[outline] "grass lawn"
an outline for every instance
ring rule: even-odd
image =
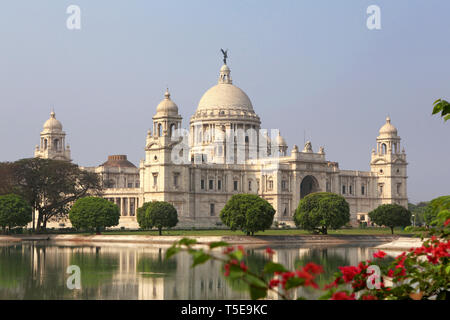
[[[245,233],[238,231],[224,230],[212,229],[210,230],[166,230],[162,232],[162,235],[167,236],[244,236]],[[329,230],[328,235],[390,235],[391,233],[390,228],[367,228],[365,229],[354,228],[350,229]],[[305,230],[291,229],[274,229],[270,230],[267,230],[263,232],[259,232],[255,233],[255,236],[280,236],[303,235],[310,235],[311,233]],[[116,231],[108,231],[101,233],[105,235],[153,235],[158,236],[158,230],[146,231],[136,231],[118,230]],[[409,232],[404,232],[399,228],[394,230],[394,235],[412,235],[415,233]],[[88,235],[87,233],[82,235]]]

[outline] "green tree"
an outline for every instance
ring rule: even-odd
[[[248,235],[252,235],[256,232],[265,230],[271,227],[275,213],[275,210],[268,201],[254,194],[236,194],[231,197],[222,210],[220,214],[220,218],[224,224],[228,226],[232,230],[241,230]]]
[[[153,227],[154,226],[150,225],[149,220],[146,216],[147,214],[147,209],[151,206],[157,202],[153,201],[151,202],[145,202],[141,207],[137,209],[137,221],[141,229],[152,229]]]
[[[349,205],[345,199],[345,198],[337,194],[326,192],[311,193],[301,200],[295,213],[294,217],[294,221],[297,227],[315,232],[319,232],[326,235],[328,228],[337,229],[347,224],[350,220],[350,214]]]
[[[0,196],[0,225],[5,233],[7,226],[9,230],[15,227],[22,227],[28,224],[32,219],[32,209],[30,205],[21,197],[17,195],[13,194],[6,195]]]
[[[441,99],[437,99],[433,104],[433,109],[432,113],[433,115],[436,114],[440,112],[441,113],[440,117],[441,117],[446,121],[450,119],[450,104],[448,101]]]
[[[432,219],[431,224],[433,225],[442,226],[446,220],[450,218],[450,195],[446,195],[448,196],[441,196],[430,201],[429,207],[429,211],[430,219]]]
[[[92,231],[94,230],[98,233],[105,228],[115,226],[119,224],[120,215],[118,206],[115,204],[105,199],[96,197],[86,197],[77,200],[70,211],[69,218],[73,227],[79,230],[87,230]]]
[[[39,231],[46,228],[47,222],[52,219],[56,220],[67,216],[71,204],[75,201],[89,194],[100,195],[101,187],[99,176],[95,173],[80,169],[77,165],[64,161],[46,159],[33,158],[29,159],[23,159],[13,163],[13,173],[14,185],[17,193],[24,197],[38,213],[38,218],[36,224],[36,230]],[[35,221],[32,222],[34,227]]]
[[[178,216],[177,211],[173,205],[167,202],[162,201],[146,202],[142,208],[138,209],[138,223],[142,229],[150,229],[154,227],[158,229],[160,235],[162,235],[162,229],[174,227],[178,222]]]
[[[417,226],[421,226],[425,224],[429,225],[429,221],[428,224],[425,218],[426,215],[429,210],[429,202],[420,202],[416,204],[410,203],[408,203],[408,209],[411,213],[413,218],[414,224]]]
[[[405,227],[411,225],[411,212],[407,209],[397,204],[383,204],[378,207],[370,212],[369,213],[369,217],[371,221],[380,226],[386,226],[390,228],[393,235],[394,233],[394,227]]]

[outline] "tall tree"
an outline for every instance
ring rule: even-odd
[[[14,187],[14,176],[13,163],[7,162],[0,162],[0,195],[3,195],[13,193]]]
[[[13,164],[14,176],[14,182],[17,188],[17,192],[24,197],[38,214],[37,221],[33,221],[33,227],[36,226],[36,232],[46,228],[47,222],[51,219],[57,219],[67,216],[71,204],[78,199],[90,194],[95,195],[101,195],[101,184],[98,174],[79,169],[77,165],[64,161],[34,158],[18,160]]]

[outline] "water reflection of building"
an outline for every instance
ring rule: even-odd
[[[233,283],[223,275],[221,264],[212,260],[195,268],[191,268],[192,261],[189,255],[182,253],[167,261],[164,259],[165,249],[146,245],[87,245],[61,244],[49,246],[31,243],[13,246],[8,253],[0,251],[0,261],[2,268],[0,284],[5,276],[8,283],[14,283],[10,289],[0,288],[0,298],[12,295],[19,299],[138,299],[146,300],[197,299],[248,299],[247,290],[243,284]],[[366,247],[317,246],[308,248],[275,248],[276,253],[272,257],[273,261],[280,263],[293,270],[295,266],[313,262],[323,265],[326,272],[318,281],[323,284],[331,282],[332,274],[338,270],[338,266],[355,265],[360,261],[370,259],[373,250]],[[79,265],[82,275],[82,290],[69,290],[66,286],[67,277],[66,270],[68,265]],[[262,249],[249,249],[249,264],[251,268],[263,266],[270,257]],[[293,297],[303,296],[316,299],[320,293],[306,288],[297,291]],[[275,294],[269,292],[268,299],[279,299]],[[16,259],[11,260],[12,252],[16,252]]]

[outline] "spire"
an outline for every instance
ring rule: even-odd
[[[164,95],[166,100],[170,100],[170,93],[168,88],[167,86],[166,91]]]
[[[50,112],[50,117],[54,119],[57,119],[55,117],[55,113],[53,108],[51,114]]]

